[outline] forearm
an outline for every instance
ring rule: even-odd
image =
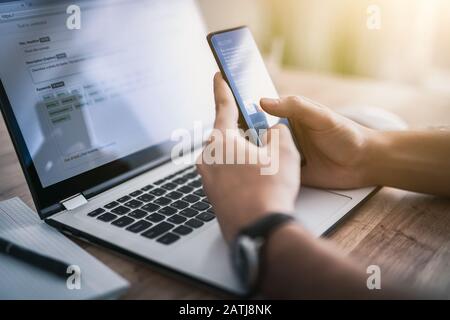
[[[338,251],[325,241],[319,240],[307,233],[301,226],[293,225],[286,225],[278,230],[271,236],[266,248],[262,286],[262,291],[265,296],[272,298],[301,299],[360,299],[383,298],[397,298],[401,296],[383,284],[382,290],[368,290],[366,282],[368,277],[363,268],[359,267],[350,260],[339,255]]]
[[[419,192],[446,196],[450,196],[450,131],[425,131],[421,132],[387,132],[375,134],[368,153],[367,178],[370,184],[385,186],[389,186]]]

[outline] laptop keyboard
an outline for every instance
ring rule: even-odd
[[[215,218],[214,213],[203,191],[201,179],[194,166],[191,166],[166,177],[107,204],[101,208],[91,211],[88,216],[120,228],[166,245],[172,244],[202,227]]]

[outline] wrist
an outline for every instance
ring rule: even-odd
[[[230,242],[234,240],[240,232],[258,221],[271,214],[277,212],[288,214],[292,214],[294,210],[292,209],[288,210],[284,209],[283,210],[274,208],[281,208],[279,207],[272,206],[268,207],[263,207],[266,209],[249,209],[248,211],[240,213],[239,215],[241,218],[237,221],[233,228],[229,230],[228,237],[226,234],[226,239]]]
[[[362,167],[363,176],[364,184],[368,186],[375,186],[383,185],[382,178],[383,170],[383,166],[388,159],[391,141],[390,137],[389,132],[373,131],[370,135],[366,150],[364,150],[364,159]]]
[[[288,214],[294,213],[295,198],[295,194],[287,188],[273,187],[275,188],[265,188],[257,192],[258,193],[253,192],[249,189],[245,197],[241,197],[239,205],[241,214],[237,215],[243,218],[241,221],[242,227],[245,227],[245,224],[249,224],[256,220],[265,216],[273,212],[282,212]]]
[[[226,240],[229,242],[233,241],[238,233],[249,225],[273,212],[282,212],[288,214],[294,213],[294,209],[296,194],[286,188],[263,188],[259,191],[254,187],[249,187],[242,190],[237,197],[235,192],[224,196],[221,200],[221,206],[217,210],[217,216]]]
[[[260,285],[262,293],[270,297],[271,296],[283,297],[288,296],[288,291],[284,283],[294,280],[289,279],[289,272],[284,268],[290,265],[284,263],[287,257],[293,257],[292,252],[302,252],[302,261],[306,258],[303,253],[310,252],[311,243],[315,243],[315,241],[302,225],[297,223],[290,223],[282,226],[273,232],[267,240],[264,258],[262,264],[263,271],[261,275],[261,281]],[[300,273],[299,278],[305,275]]]
[[[255,205],[248,209],[247,213],[243,213],[242,216],[247,216],[248,218],[242,220],[240,227],[242,229],[253,223],[258,220],[272,213],[277,212],[288,214],[292,214],[294,211],[294,205],[295,204],[281,201],[277,202],[270,202],[260,201],[262,202],[255,201]],[[241,230],[237,230],[238,233]]]

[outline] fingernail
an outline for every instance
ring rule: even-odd
[[[266,106],[270,108],[271,107],[275,107],[279,104],[280,100],[279,99],[263,98],[262,98],[260,102],[262,106],[263,105]]]

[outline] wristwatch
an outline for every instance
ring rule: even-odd
[[[248,294],[254,293],[257,289],[260,280],[265,244],[273,232],[284,224],[294,221],[293,217],[289,215],[280,213],[273,213],[264,217],[241,231],[233,242],[231,250],[233,266]]]

